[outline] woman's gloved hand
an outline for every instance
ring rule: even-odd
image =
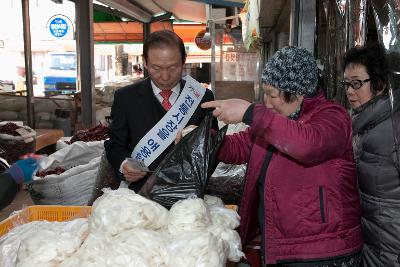
[[[37,159],[30,157],[28,158],[19,160],[12,165],[10,167],[6,172],[12,176],[12,177],[18,184],[24,182],[28,182],[32,181],[32,178],[34,173],[37,169],[38,168],[38,164]]]

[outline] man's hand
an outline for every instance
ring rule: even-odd
[[[129,166],[128,162],[124,162],[122,166],[122,172],[127,182],[135,182],[143,178],[147,173],[148,172],[141,171],[131,167],[132,166]]]
[[[247,101],[240,99],[228,99],[226,100],[219,100],[207,102],[201,105],[202,108],[215,108],[213,115],[218,118],[218,120],[222,121],[227,124],[232,123],[237,123],[242,122],[243,116],[245,112],[251,104]]]
[[[174,141],[174,145],[176,145],[180,142],[183,137],[182,131],[184,130],[179,130],[177,133],[176,137]]]
[[[190,125],[181,130],[177,132],[177,133],[174,143],[175,145],[179,143],[181,139],[196,128],[199,126],[194,125]]]

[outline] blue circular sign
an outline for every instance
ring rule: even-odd
[[[57,17],[50,21],[49,27],[50,33],[55,37],[59,38],[63,37],[68,33],[69,27],[65,19],[58,17]]]

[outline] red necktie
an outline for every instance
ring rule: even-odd
[[[160,93],[160,94],[163,98],[162,105],[164,108],[164,109],[168,111],[172,106],[169,100],[170,95],[171,97],[172,91],[173,90],[162,90]]]

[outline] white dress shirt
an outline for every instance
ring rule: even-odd
[[[178,82],[176,86],[171,89],[172,93],[169,99],[169,101],[171,104],[172,105],[175,103],[179,96],[180,90],[180,82]],[[151,84],[153,91],[154,94],[159,101],[161,104],[163,100],[163,97],[160,95],[161,89],[159,89],[151,80]]]

